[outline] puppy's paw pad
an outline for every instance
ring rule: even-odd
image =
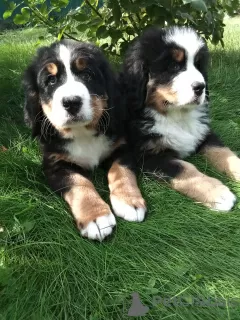
[[[218,195],[213,205],[213,209],[219,211],[224,211],[226,212],[231,210],[234,205],[236,201],[236,197],[226,186],[222,186],[218,188],[222,188],[219,190],[218,191]]]
[[[146,208],[144,207],[135,208],[134,206],[131,206],[127,204],[122,201],[115,198],[112,198],[111,201],[112,207],[116,215],[128,221],[142,222],[144,220],[146,212]]]
[[[113,229],[116,224],[116,220],[114,215],[111,213],[108,214],[103,216],[98,217],[95,221],[93,221],[89,222],[87,226],[83,229],[80,231],[82,236],[88,238],[92,240],[96,240],[101,241],[105,238],[112,233]]]

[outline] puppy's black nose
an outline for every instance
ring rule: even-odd
[[[64,107],[68,112],[70,114],[74,116],[75,115],[79,112],[82,106],[82,101],[81,97],[77,96],[70,96],[72,97],[67,97],[63,98],[62,102]]]
[[[201,82],[196,82],[192,84],[192,87],[194,92],[196,96],[201,96],[201,93],[202,95],[204,88],[205,90],[205,84]]]

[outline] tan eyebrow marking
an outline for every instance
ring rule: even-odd
[[[57,74],[58,70],[57,66],[55,65],[57,64],[52,63],[48,63],[46,66],[47,69],[50,74],[55,75]]]
[[[184,50],[180,49],[175,49],[172,51],[173,57],[177,62],[182,62],[184,59],[185,55]]]
[[[78,70],[83,70],[85,67],[86,69],[87,63],[86,59],[82,58],[77,58],[75,62],[76,66]]]

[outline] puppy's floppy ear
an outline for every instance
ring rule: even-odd
[[[209,60],[210,56],[209,51],[206,40],[204,39],[203,38],[204,44],[204,46],[202,50],[202,54],[198,64],[199,70],[202,74],[204,78],[206,85],[206,93],[207,101],[209,101],[209,96],[208,79],[208,72]]]
[[[136,41],[130,48],[126,55],[123,67],[122,76],[122,83],[125,89],[125,93],[127,98],[128,110],[131,114],[138,113],[138,111],[142,109],[144,105],[146,99],[147,91],[147,85],[149,78],[149,72],[147,64],[145,60],[142,56],[142,51],[141,44]]]
[[[25,93],[24,117],[25,122],[32,130],[32,136],[35,137],[39,135],[41,131],[42,108],[39,99],[39,95],[37,83],[37,74],[33,64],[32,64],[30,65],[29,65],[24,74],[23,81],[23,86]]]

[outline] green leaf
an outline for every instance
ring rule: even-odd
[[[103,26],[103,25],[99,27],[96,32],[96,36],[99,38],[103,38],[103,39],[108,37],[109,35],[108,31],[106,27],[107,26]]]
[[[43,3],[39,9],[39,11],[42,13],[40,14],[47,15],[48,13],[48,8],[46,3]]]
[[[62,39],[63,35],[64,32],[67,27],[66,25],[58,34],[58,37],[57,37],[59,41]]]
[[[108,48],[109,46],[109,44],[107,43],[105,43],[100,46],[102,50],[104,50]]]
[[[198,11],[200,11],[207,12],[208,10],[206,4],[204,0],[185,0],[182,2],[186,3],[190,3],[193,8]]]
[[[10,18],[13,12],[13,10],[6,10],[3,15],[3,19],[5,20],[9,18],[9,16]]]
[[[13,20],[15,24],[20,25],[27,24],[25,23],[29,22],[30,18],[30,13],[29,8],[25,7],[21,9],[21,14],[16,14]]]
[[[12,0],[9,4],[9,9],[14,10],[17,6],[15,2],[13,1]]]
[[[89,2],[92,6],[97,7],[98,5],[98,0],[89,0]]]
[[[17,6],[15,2],[11,1],[8,5],[8,9],[3,13],[3,19],[5,20],[12,16],[13,11],[15,10]]]
[[[81,22],[85,21],[89,19],[89,16],[83,13],[80,13],[80,12],[72,16],[73,19],[77,21]]]
[[[51,6],[55,6],[57,8],[63,8],[67,7],[68,3],[69,5],[69,0],[51,0]]]
[[[135,32],[133,28],[129,26],[128,26],[125,31],[127,31],[125,32],[129,35],[135,35]]]
[[[186,20],[188,20],[194,23],[195,23],[195,22],[192,16],[189,14],[185,12],[179,12],[178,10],[177,15]]]
[[[113,17],[117,25],[119,24],[120,20],[122,15],[121,8],[118,1],[116,0],[110,0],[108,5],[112,7],[112,11]]]
[[[113,43],[116,43],[118,39],[119,40],[122,36],[122,34],[121,30],[117,30],[112,28],[110,29],[109,30],[109,34],[113,41]]]
[[[83,32],[87,30],[88,28],[89,30],[89,25],[87,24],[79,24],[76,28],[79,32]]]

